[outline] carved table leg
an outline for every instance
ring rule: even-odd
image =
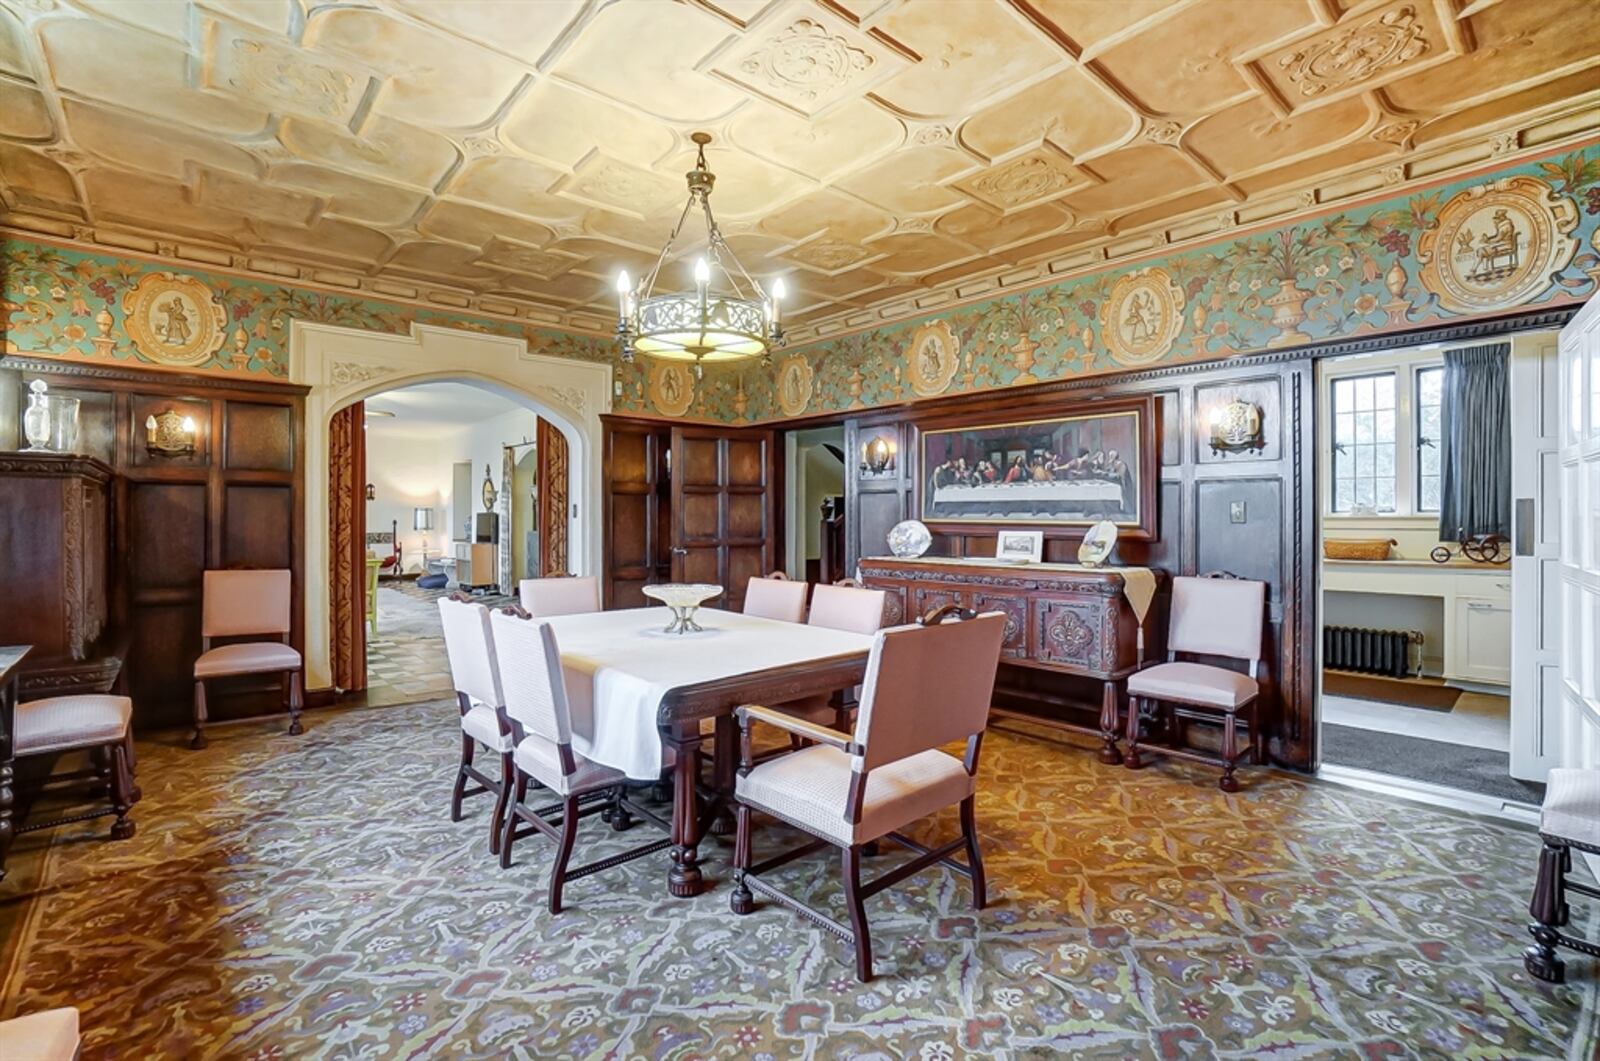
[[[671,866],[668,879],[668,893],[677,898],[693,898],[705,890],[697,850],[699,839],[699,814],[696,799],[696,789],[700,766],[698,723],[679,724],[665,736],[666,742],[675,752],[672,830]]]
[[[1108,681],[1103,684],[1103,695],[1100,719],[1100,732],[1102,743],[1098,756],[1100,762],[1110,765],[1116,765],[1122,763],[1122,756],[1117,745],[1120,716],[1119,709],[1119,691],[1118,682]]]
[[[738,736],[735,722],[731,714],[716,717],[713,742],[713,782],[715,790],[722,801],[716,812],[709,830],[712,835],[719,836],[732,835],[736,829],[732,809],[738,753]]]
[[[15,835],[13,817],[14,795],[14,739],[15,711],[17,700],[17,682],[14,677],[11,681],[0,682],[0,879],[4,879],[6,857]]]

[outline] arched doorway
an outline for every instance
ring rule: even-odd
[[[612,371],[608,365],[536,354],[523,339],[416,324],[409,335],[388,334],[296,321],[291,336],[292,375],[312,386],[306,404],[306,610],[307,681],[311,690],[331,688],[331,622],[329,506],[330,426],[336,412],[374,394],[415,383],[445,381],[471,384],[499,393],[538,412],[568,443],[570,569],[582,575],[598,569],[600,555],[599,494],[600,415],[610,410]]]

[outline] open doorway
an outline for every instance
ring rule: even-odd
[[[1465,791],[1489,799],[1538,804],[1543,785],[1513,776],[1514,717],[1512,703],[1514,630],[1523,617],[1513,612],[1512,451],[1533,441],[1512,414],[1512,339],[1462,346],[1433,345],[1323,360],[1318,366],[1318,481],[1320,485],[1321,747],[1324,766]]]
[[[570,483],[547,480],[568,475],[565,440],[531,404],[489,387],[454,381],[434,381],[396,388],[367,397],[362,405],[364,550],[362,634],[366,667],[365,700],[372,705],[405,703],[449,694],[451,684],[437,608],[438,598],[462,590],[495,607],[513,600],[517,581],[550,567],[566,571],[567,503],[552,514],[549,499],[570,497]],[[562,521],[551,533],[552,516]]]
[[[845,570],[844,431],[842,424],[790,431],[786,436],[787,469],[786,534],[787,549],[786,566],[789,577],[813,582],[833,582],[851,575]]]

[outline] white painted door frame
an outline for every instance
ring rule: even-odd
[[[1561,416],[1559,459],[1562,527],[1559,566],[1561,600],[1560,681],[1563,709],[1560,756],[1564,766],[1600,767],[1600,300],[1591,299],[1560,334]]]
[[[1561,622],[1559,564],[1561,532],[1558,452],[1561,418],[1559,340],[1555,332],[1517,334],[1511,338],[1510,395],[1512,418],[1512,628],[1510,722],[1510,776],[1542,783],[1550,769],[1560,764],[1561,699],[1559,655]]]

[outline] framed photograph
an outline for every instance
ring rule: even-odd
[[[1123,537],[1146,541],[1155,537],[1154,489],[1158,475],[1152,398],[1082,403],[1081,412],[1049,418],[972,425],[933,423],[919,427],[917,488],[920,519],[929,524],[979,525],[1003,534],[1010,527],[1029,525],[1065,529],[1086,529],[1105,520],[1114,523]]]
[[[996,559],[1016,563],[1036,563],[1042,561],[1043,551],[1043,533],[1038,531],[1005,530],[997,536],[996,551]]]

